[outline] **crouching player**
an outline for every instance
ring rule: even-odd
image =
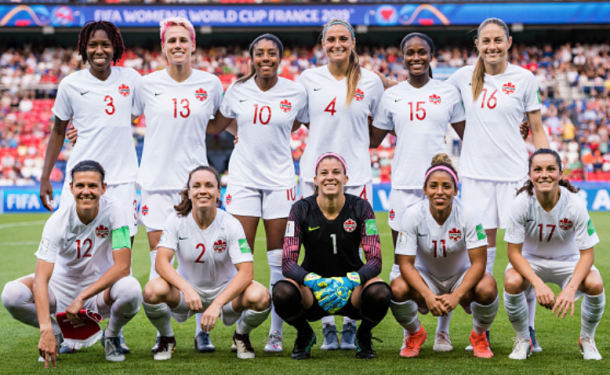
[[[404,215],[396,247],[398,265],[391,274],[393,299],[391,309],[398,323],[408,331],[408,337],[400,353],[400,357],[417,357],[427,335],[417,316],[418,309],[424,313],[431,312],[435,316],[446,316],[460,304],[466,312],[473,314],[473,329],[469,338],[474,350],[474,357],[487,358],[493,357],[485,333],[495,319],[499,304],[496,281],[490,274],[485,272],[487,239],[480,221],[472,209],[455,197],[458,193],[457,174],[446,154],[437,154],[433,159],[431,167],[426,172],[424,183],[424,193],[428,199],[410,207]]]
[[[509,264],[505,274],[504,289],[504,302],[506,311],[518,338],[509,359],[525,359],[530,355],[532,345],[528,330],[528,307],[524,292],[529,293],[533,287],[538,304],[550,309],[558,317],[564,318],[569,311],[573,317],[575,300],[584,294],[581,310],[581,330],[579,344],[585,360],[602,360],[601,356],[595,345],[594,335],[603,313],[605,304],[604,286],[600,275],[594,264],[594,246],[600,241],[588,213],[585,202],[575,193],[579,190],[562,178],[562,167],[560,156],[550,149],[539,149],[529,157],[529,180],[518,192],[512,207],[505,240],[508,244]],[[558,296],[547,286],[547,282],[555,283],[563,289]]]
[[[269,315],[271,300],[269,292],[265,287],[253,280],[253,258],[241,224],[229,214],[216,208],[220,198],[220,177],[213,167],[201,166],[190,172],[186,189],[181,192],[182,201],[166,221],[164,232],[157,248],[156,270],[160,277],[150,280],[144,288],[144,311],[160,334],[159,343],[154,352],[154,360],[170,360],[176,342],[171,325],[171,316],[180,323],[199,312],[204,311],[200,322],[202,330],[208,333],[213,329],[220,315],[225,326],[237,325],[233,338],[239,359],[255,358],[255,354],[249,339],[249,332],[263,323]],[[175,254],[178,260],[177,271],[170,262]]]
[[[141,288],[137,280],[130,276],[131,257],[129,220],[122,204],[104,196],[106,190],[105,173],[101,165],[94,161],[86,160],[78,163],[71,171],[70,188],[75,200],[55,211],[45,225],[40,245],[36,255],[38,259],[35,274],[7,283],[2,294],[2,302],[13,317],[26,324],[40,328],[41,336],[38,347],[46,369],[51,361],[55,368],[59,345],[63,339],[58,324],[50,315],[65,311],[69,320],[75,325],[81,323],[77,313],[82,309],[93,310],[110,319],[101,339],[107,361],[121,361],[125,359],[120,345],[119,330],[132,319],[139,310],[141,299]]]
[[[287,323],[295,327],[298,331],[292,358],[305,359],[310,357],[312,345],[316,343],[316,337],[308,321],[315,321],[329,315],[342,315],[362,322],[356,334],[357,358],[376,358],[371,344],[372,338],[371,331],[386,315],[391,297],[390,287],[378,277],[382,264],[380,243],[374,214],[371,206],[366,200],[344,193],[343,189],[348,180],[345,161],[338,154],[326,153],[319,158],[315,166],[316,194],[295,203],[291,210],[285,234],[282,264],[283,274],[287,279],[277,282],[273,290],[273,300],[277,314]],[[305,257],[301,266],[297,263],[302,243],[305,249]],[[359,244],[362,243],[367,262],[363,264],[359,255]]]

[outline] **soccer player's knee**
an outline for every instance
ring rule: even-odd
[[[299,303],[301,299],[300,292],[298,288],[294,284],[290,282],[285,280],[281,280],[276,283],[272,291],[273,295],[273,302],[276,306],[294,303]]]
[[[391,283],[392,299],[396,302],[404,302],[408,300],[409,294],[409,289],[408,284],[401,278],[403,277],[399,277],[394,279]]]
[[[384,282],[376,282],[369,285],[363,290],[362,295],[362,303],[364,304],[379,305],[380,307],[384,306],[388,307],[392,298],[392,291],[388,285]]]
[[[257,311],[261,311],[265,310],[269,308],[271,304],[271,297],[269,292],[266,288],[259,284],[253,283],[247,290],[246,299],[248,304],[253,310]]]
[[[497,297],[498,293],[497,290],[497,286],[493,278],[485,278],[477,284],[475,288],[476,300],[483,305],[487,305],[493,303]]]
[[[121,304],[131,308],[138,311],[140,305],[142,301],[142,291],[139,283],[134,277],[129,276],[121,279],[115,284],[111,290],[112,293],[116,290],[117,297],[110,295],[116,301],[120,301]]]
[[[164,302],[164,297],[168,292],[166,286],[161,283],[159,279],[153,279],[146,284],[143,291],[143,301],[149,304],[156,304]]]
[[[507,293],[512,294],[517,294],[521,292],[523,288],[524,278],[516,272],[507,272],[505,276],[504,284],[504,288]]]
[[[7,310],[13,317],[19,313],[19,308],[29,302],[32,297],[31,293],[26,286],[22,284],[17,281],[11,281],[6,284],[3,290],[1,298],[4,306]]]
[[[583,282],[586,290],[586,294],[591,295],[598,295],[604,293],[604,287],[603,282],[601,278],[597,272],[589,272],[588,276],[587,276]]]

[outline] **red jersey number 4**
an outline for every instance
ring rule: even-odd
[[[325,109],[324,112],[329,112],[333,117],[336,112],[337,112],[336,109],[336,98],[337,100],[336,96],[328,105]]]

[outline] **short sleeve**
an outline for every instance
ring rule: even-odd
[[[586,250],[595,246],[600,240],[584,203],[576,205],[576,219],[577,217],[575,228],[575,240],[579,250]]]
[[[388,90],[383,93],[382,97],[376,111],[374,115],[373,126],[380,129],[390,131],[394,129],[393,115],[390,110],[389,105],[392,99],[391,97],[393,90]]]
[[[464,211],[465,215],[464,223],[466,236],[465,237],[466,246],[467,250],[473,249],[488,245],[486,233],[484,229],[481,221],[472,208],[467,207]]]
[[[231,224],[232,228],[231,233],[231,238],[229,242],[229,255],[233,264],[236,264],[248,262],[253,262],[253,258],[251,250],[248,243],[246,239],[245,233],[242,226],[235,218],[229,217],[231,220]]]
[[[524,96],[524,104],[525,112],[530,112],[538,110],[542,108],[540,95],[536,80],[536,79],[532,73],[526,70],[525,74],[526,74],[525,84],[526,90]]]
[[[69,93],[69,80],[65,79],[60,82],[57,93],[55,101],[53,106],[52,111],[59,119],[63,121],[67,121],[71,119],[74,113]]]
[[[143,111],[143,104],[136,105],[136,101],[139,97],[137,92],[142,89],[143,77],[136,71],[131,68],[133,77],[133,94],[132,111],[132,115],[137,116],[141,115]]]
[[[137,81],[132,108],[132,115],[136,116],[140,116],[144,112],[145,106],[145,94],[146,92],[145,87],[146,79],[141,78]]]
[[[126,211],[117,202],[112,202],[109,208],[111,211],[111,227],[110,229],[112,237],[112,249],[116,250],[124,248],[131,248],[130,233],[129,222]]]
[[[401,223],[401,227],[396,244],[395,253],[397,255],[402,255],[415,256],[417,252],[417,235],[419,216],[416,209],[420,205],[416,205],[412,209],[408,209],[404,216]]]
[[[297,113],[296,118],[298,122],[305,123],[305,124],[309,122],[308,109],[308,100],[307,93],[303,86],[296,84],[298,85],[299,93],[299,98],[303,103],[302,107]]]
[[[177,251],[179,242],[178,239],[179,219],[177,215],[173,212],[166,220],[164,227],[163,233],[159,242],[157,246],[157,249],[161,247],[167,248],[172,250]]]
[[[507,227],[505,234],[504,240],[509,243],[518,244],[524,243],[526,232],[526,226],[527,214],[529,210],[529,198],[526,191],[521,193],[526,195],[518,195],[514,200],[511,206],[511,210]]]
[[[460,90],[463,74],[463,68],[455,72],[445,81],[455,87],[461,95],[461,88]]]
[[[300,81],[296,83],[303,87],[303,91],[305,92],[305,99],[306,105],[304,106],[303,113],[302,117],[297,117],[298,120],[307,125],[310,121],[309,114],[309,106],[308,93],[306,85],[304,83],[304,79],[305,73],[301,76]]]
[[[223,101],[224,91],[222,84],[219,78],[215,76],[213,76],[215,79],[215,83],[214,96],[213,101],[214,99],[213,108],[213,113],[216,114],[216,113],[220,107]]]
[[[45,225],[42,236],[42,238],[35,256],[39,259],[49,263],[55,263],[62,246],[62,238],[61,233],[63,233],[62,226],[58,224],[60,210],[52,215]]]
[[[234,98],[233,98],[235,90],[235,82],[227,90],[220,106],[220,111],[223,116],[227,118],[236,118],[237,114],[234,112],[233,107]]]
[[[453,91],[452,98],[454,99],[454,103],[451,109],[450,116],[450,123],[453,124],[466,120],[466,116],[463,103],[459,92],[456,87]]]
[[[384,89],[383,84],[381,80],[377,75],[373,73],[374,80],[373,91],[373,95],[372,99],[370,103],[370,116],[374,116],[376,112],[381,99],[384,93]]]

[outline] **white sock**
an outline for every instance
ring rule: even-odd
[[[202,330],[201,325],[200,323],[202,318],[203,312],[199,313],[198,313],[195,315],[196,319],[196,335],[198,335]]]
[[[453,311],[450,311],[448,315],[438,317],[437,322],[437,327],[436,332],[443,331],[448,333],[452,315]]]
[[[530,337],[528,326],[528,308],[524,292],[514,295],[509,294],[504,290],[504,304],[509,320],[512,324],[518,339],[529,339]]]
[[[229,302],[223,306],[222,311],[222,317],[224,322],[226,326],[231,326],[237,322],[242,316],[242,312],[237,312],[233,309],[232,302]]]
[[[473,329],[475,333],[479,335],[485,332],[489,329],[493,322],[496,316],[498,310],[499,304],[499,297],[497,297],[494,302],[488,305],[482,305],[475,302],[471,302],[471,306],[473,318]]]
[[[110,289],[110,298],[114,301],[111,307],[111,312],[109,321],[105,333],[106,337],[118,337],[120,329],[131,320],[136,315],[140,308],[140,304],[142,301],[142,291],[139,282],[131,276],[127,276],[116,282]]]
[[[493,270],[495,262],[496,254],[496,247],[488,247],[487,250],[487,255],[486,272],[490,273],[493,277]]]
[[[275,249],[267,252],[268,261],[270,268],[270,285],[269,289],[272,293],[274,287],[277,282],[284,279],[282,272],[282,261],[283,249]],[[275,311],[273,304],[272,305],[270,334],[274,331],[278,331],[281,337],[283,329],[283,321]]]
[[[343,324],[344,326],[351,323],[353,325],[356,327],[357,327],[357,321],[350,318],[346,316],[345,315],[343,322]]]
[[[328,324],[335,326],[335,319],[334,315],[330,315],[328,316],[324,316],[321,320],[323,325]]]
[[[526,297],[527,302],[528,306],[528,327],[535,328],[535,318],[537,301],[535,296],[535,292],[533,288],[532,287]]]
[[[143,302],[144,311],[151,322],[157,329],[159,335],[164,336],[175,336],[171,325],[171,311],[169,307],[166,303],[154,304],[150,304]]]
[[[418,316],[418,307],[415,302],[410,300],[405,302],[396,302],[392,300],[390,304],[390,308],[397,322],[406,330],[411,333],[417,333],[419,330],[421,325]]]
[[[150,251],[150,255],[151,265],[149,276],[149,281],[155,278],[156,278],[160,277],[158,273],[156,271],[155,266],[157,250],[152,250],[154,251]]]
[[[255,328],[261,325],[267,318],[271,312],[271,308],[269,308],[260,312],[248,309],[242,313],[242,317],[237,324],[236,331],[237,334],[248,334]]]
[[[581,307],[581,337],[585,336],[594,337],[597,326],[598,326],[604,311],[605,301],[605,291],[601,294],[596,296],[585,295]]]

